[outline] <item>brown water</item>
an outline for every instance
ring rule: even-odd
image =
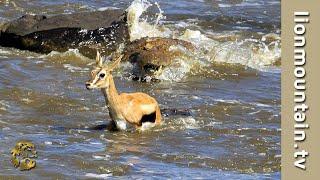
[[[162,126],[143,132],[115,132],[88,130],[85,128],[105,123],[110,120],[101,91],[87,91],[84,85],[93,61],[82,56],[74,50],[63,53],[52,53],[44,55],[8,48],[0,47],[0,163],[0,179],[6,179],[13,176],[29,179],[45,178],[50,179],[77,179],[96,178],[177,179],[201,178],[206,179],[280,179],[280,68],[272,65],[266,65],[255,62],[264,58],[271,61],[267,52],[257,55],[246,50],[252,46],[262,48],[260,40],[264,35],[272,33],[279,34],[279,3],[259,0],[251,1],[193,1],[179,0],[174,2],[168,1],[158,2],[168,18],[161,22],[177,32],[186,29],[199,30],[208,37],[220,43],[219,47],[226,46],[233,51],[228,54],[218,54],[217,61],[202,60],[207,56],[193,60],[207,65],[199,67],[193,64],[190,71],[184,72],[185,68],[172,68],[174,72],[168,71],[163,81],[156,83],[144,83],[132,81],[127,77],[128,65],[124,65],[115,74],[115,82],[120,92],[145,92],[157,98],[162,109],[187,109],[191,111],[192,116],[171,115],[164,118],[165,122]],[[14,1],[18,8],[9,3],[1,2],[0,13],[0,20],[6,21],[20,16],[25,13],[43,13],[51,15],[55,14],[93,10],[103,7],[127,8],[132,1],[49,1],[41,0],[23,1]],[[36,146],[38,151],[37,168],[27,172],[22,172],[14,168],[10,162],[10,150],[18,140],[31,140]],[[236,44],[234,38],[245,41],[240,45]],[[182,78],[175,79],[179,74],[184,74]]]

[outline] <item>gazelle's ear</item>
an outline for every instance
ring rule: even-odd
[[[118,66],[123,56],[124,55],[119,55],[117,59],[109,66],[109,70],[112,71]]]
[[[96,60],[96,64],[98,67],[102,67],[103,64],[102,59],[102,58],[99,51],[97,51]]]

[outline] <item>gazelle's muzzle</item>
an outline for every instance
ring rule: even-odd
[[[87,90],[89,90],[93,89],[92,84],[93,83],[87,82],[85,84]]]

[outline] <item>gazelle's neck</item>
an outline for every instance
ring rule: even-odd
[[[107,107],[108,107],[110,117],[115,123],[118,129],[123,129],[124,131],[127,127],[127,125],[123,118],[121,114],[121,104],[122,102],[117,91],[112,75],[111,75],[107,78],[109,78],[109,87],[101,89],[105,97]]]
[[[102,93],[103,93],[105,97],[106,103],[107,106],[112,107],[117,106],[119,103],[118,95],[119,97],[119,95],[115,86],[115,85],[112,75],[111,75],[107,78],[109,78],[109,87],[105,88],[102,88]]]

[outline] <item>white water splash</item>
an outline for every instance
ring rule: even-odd
[[[4,100],[0,100],[0,110],[4,111],[8,111],[6,110],[11,107],[9,104],[10,103]]]
[[[70,71],[71,72],[89,72],[89,68],[85,68],[73,66],[70,64],[63,64],[63,67]]]
[[[265,36],[261,40],[253,39],[236,40],[228,41],[221,42],[210,38],[206,35],[197,30],[184,29],[184,32],[177,33],[174,29],[172,31],[167,27],[159,25],[159,21],[164,19],[163,11],[161,9],[158,3],[153,4],[146,0],[134,0],[127,10],[128,16],[128,23],[131,41],[145,37],[166,37],[175,38],[190,42],[197,48],[192,57],[188,55],[189,61],[186,61],[186,58],[177,58],[175,62],[170,66],[164,69],[162,73],[158,78],[164,80],[181,80],[193,68],[195,64],[200,64],[200,67],[206,66],[216,62],[223,63],[238,64],[259,70],[265,70],[281,58],[280,38],[276,38],[273,42],[269,43],[265,42]],[[155,14],[156,18],[156,22],[152,23],[143,18],[142,15],[153,5],[157,6],[159,10],[159,13]]]
[[[68,58],[73,59],[79,59],[84,60],[91,61],[90,59],[84,56],[80,53],[78,49],[70,49],[67,51],[62,53],[60,52],[55,51],[51,51],[49,54],[40,56],[40,58],[53,59],[61,59],[65,58],[64,59]]]
[[[198,123],[194,118],[190,116],[191,117],[183,117],[175,119],[176,123],[182,128],[189,129],[196,129],[200,128],[200,127]]]
[[[111,175],[112,177],[112,173],[104,174],[100,174],[90,173],[86,173],[85,176],[90,178],[105,179],[109,179],[110,177]]]
[[[129,29],[130,37],[130,41],[132,41],[145,37],[168,37],[170,36],[170,32],[167,28],[160,29],[158,25],[160,20],[164,18],[163,13],[163,12],[160,8],[160,6],[156,4],[159,9],[159,13],[157,13],[156,22],[152,24],[146,21],[148,20],[142,18],[142,14],[147,11],[148,8],[152,6],[152,5],[149,1],[145,0],[136,0],[131,3],[131,4],[127,9],[127,21]]]
[[[193,62],[188,59],[177,58],[171,66],[166,67],[168,68],[163,69],[162,73],[158,76],[157,77],[158,79],[170,81],[178,81],[182,80],[191,69],[192,67]]]

